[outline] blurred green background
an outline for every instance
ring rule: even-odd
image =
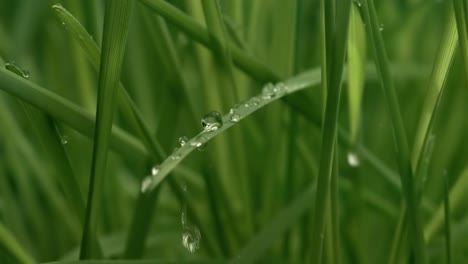
[[[177,261],[235,259],[246,245],[259,246],[261,263],[305,263],[312,250],[308,239],[313,209],[309,207],[299,210],[300,217],[287,218],[280,224],[271,221],[298,198],[317,177],[321,142],[320,118],[312,121],[283,101],[278,101],[253,114],[218,136],[201,151],[194,151],[169,177],[174,178],[173,184],[164,183],[153,199],[142,206],[139,183],[161,159],[154,161],[144,150],[139,152],[121,145],[112,149],[102,189],[99,193],[99,238],[104,257],[111,259],[167,259]],[[0,233],[0,263],[34,263],[77,259],[84,222],[62,184],[61,178],[75,177],[82,194],[87,194],[92,154],[92,139],[61,120],[56,120],[4,88],[8,83],[0,81]],[[167,156],[178,146],[178,137],[192,137],[202,130],[200,120],[209,110],[227,114],[232,106],[257,94],[268,80],[243,73],[237,67],[230,75],[212,46],[204,47],[177,25],[141,2],[162,2],[158,0],[135,0],[121,78],[122,83],[141,112],[146,125]],[[341,129],[352,134],[351,140],[339,141],[339,191],[340,255],[342,263],[387,263],[402,202],[391,124],[382,91],[375,73],[371,45],[366,34],[356,34],[365,70],[361,93],[344,84],[339,119]],[[57,1],[35,0],[0,0],[0,58],[30,72],[28,80],[66,99],[94,115],[96,104],[99,74],[88,60],[87,55],[50,7],[59,3],[80,22],[100,47],[102,38],[105,0],[69,0]],[[220,0],[228,41],[284,80],[308,70],[320,67],[319,0],[270,1]],[[439,221],[437,232],[426,243],[430,263],[443,263],[445,257],[443,221],[435,216],[443,200],[445,177],[451,192],[457,188],[457,204],[453,205],[451,218],[453,263],[468,263],[468,223],[466,202],[468,153],[466,132],[468,104],[462,57],[457,48],[433,129],[434,147],[428,161],[421,210],[426,227],[433,221]],[[431,71],[449,14],[453,9],[451,1],[399,0],[381,0],[375,2],[392,68],[409,143],[413,146]],[[191,18],[193,22],[206,27],[202,1],[194,0],[166,1]],[[181,222],[183,212],[191,226],[201,231],[200,248],[193,253],[184,248],[182,239],[185,229]],[[322,109],[322,93],[318,85],[302,91],[311,112],[320,117]],[[141,142],[139,133],[120,105],[113,123]],[[45,136],[40,124],[43,120],[34,116],[42,116],[56,133]],[[286,233],[274,234],[275,225],[286,225],[291,228]],[[268,236],[256,242],[251,239],[266,228]],[[401,259],[409,262],[412,255],[406,252]],[[360,3],[353,1],[353,6],[359,10]],[[130,250],[132,243],[140,248]],[[325,248],[325,261],[330,259]],[[57,146],[57,136],[63,148]]]

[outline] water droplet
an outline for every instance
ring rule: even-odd
[[[205,131],[214,131],[221,127],[223,124],[223,122],[222,117],[220,113],[215,111],[212,111],[203,117],[201,124]]]
[[[149,187],[150,187],[153,181],[153,177],[151,176],[147,176],[142,180],[140,190],[143,193],[145,193],[149,191]]]
[[[384,25],[382,24],[380,24],[379,28],[379,32],[380,30],[382,32],[384,29]]]
[[[5,63],[5,68],[10,71],[18,75],[19,76],[24,77],[22,78],[27,79],[31,76],[30,75],[29,71],[25,70],[22,69],[13,62],[8,62],[10,63]]]
[[[180,158],[181,157],[180,154],[173,154],[175,155],[171,155],[171,159],[174,160],[176,160]]]
[[[230,120],[235,123],[239,121],[240,119],[240,115],[238,114],[231,114],[230,116]]]
[[[347,158],[348,164],[352,167],[358,167],[360,164],[360,160],[358,155],[354,152],[350,151],[349,153],[348,151]]]
[[[182,238],[182,243],[185,248],[190,252],[193,253],[198,249],[200,244],[201,234],[198,228],[194,226],[186,226],[183,231]]]
[[[354,0],[354,3],[359,7],[361,7],[362,4],[361,3],[359,0]]]
[[[160,170],[160,166],[158,165],[154,165],[156,166],[153,166],[151,170],[151,174],[152,176],[156,176],[159,172]]]
[[[68,137],[66,136],[61,136],[61,144],[65,145],[66,144],[68,143]]]
[[[278,91],[277,87],[271,83],[269,83],[265,85],[262,90],[262,98],[266,100],[269,99],[271,99],[275,97]]]
[[[187,143],[189,139],[185,136],[183,136],[179,138],[178,141],[180,146],[182,147]]]
[[[194,147],[198,147],[197,148],[202,146],[202,143],[196,140],[192,141],[190,144],[190,146]]]

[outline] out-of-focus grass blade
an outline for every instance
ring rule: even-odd
[[[468,19],[465,7],[467,1],[463,0],[453,0],[453,7],[457,26],[457,30],[459,38],[460,46],[464,64],[465,85],[468,85],[468,38],[467,23]]]
[[[52,262],[42,263],[45,264],[221,264],[226,262],[224,261],[215,261],[205,260],[207,261],[199,260],[195,260],[191,261],[189,260],[185,261],[181,260],[88,260],[86,261],[62,261]]]
[[[264,226],[258,234],[248,242],[248,243],[235,258],[230,261],[230,263],[243,264],[255,263],[274,242],[286,231],[293,225],[294,225],[302,214],[312,205],[311,201],[314,197],[314,186],[310,184],[303,193],[299,194],[287,207],[283,209],[273,218],[271,222]]]
[[[449,193],[449,203],[450,211],[451,215],[456,215],[460,213],[464,208],[465,202],[468,198],[468,192],[466,191],[468,188],[468,168],[465,168],[457,180],[452,186]],[[425,236],[428,242],[434,239],[437,234],[442,230],[444,223],[444,205],[442,201],[441,203],[425,227]]]
[[[426,259],[424,239],[422,232],[422,225],[420,217],[416,190],[414,182],[413,171],[411,164],[409,147],[397,95],[391,74],[387,55],[381,33],[380,26],[375,9],[373,0],[363,0],[362,3],[364,11],[367,28],[372,41],[375,61],[379,74],[381,83],[387,103],[392,122],[396,146],[396,156],[400,172],[400,176],[402,184],[404,198],[409,210],[410,230],[410,236],[412,240],[412,245],[414,250],[416,263],[426,263]]]
[[[451,262],[451,227],[451,223],[450,204],[449,191],[447,175],[444,175],[444,221],[445,225],[444,226],[444,230],[446,249],[446,264],[450,264]]]
[[[45,112],[49,114],[55,119],[68,125],[84,135],[91,138],[93,134],[95,120],[93,115],[85,111],[80,107],[68,100],[50,91],[24,79],[0,67],[0,88],[8,93],[25,101]],[[118,152],[130,160],[142,160],[146,158],[148,154],[141,142],[118,127],[114,126],[112,135],[111,146]]]
[[[415,142],[413,147],[412,158],[412,164],[416,171],[417,181],[420,185],[423,181],[421,175],[423,174],[421,166],[425,154],[423,150],[428,148],[430,135],[434,122],[435,117],[443,91],[445,82],[447,78],[450,67],[452,63],[457,43],[457,35],[454,14],[450,12],[442,38],[428,83],[429,88],[425,99],[416,134]],[[394,235],[393,242],[393,246],[390,255],[390,260],[398,261],[399,250],[402,248],[397,244],[401,243],[403,238],[407,237],[407,234],[403,234],[408,228],[398,228]],[[400,216],[401,227],[407,225],[406,220],[407,208],[403,207]],[[419,186],[422,191],[422,186]]]
[[[102,182],[106,171],[107,157],[112,125],[116,102],[116,97],[124,55],[130,19],[133,7],[133,0],[108,0],[106,4],[106,10],[104,24],[103,46],[102,50],[98,90],[98,98],[94,136],[93,155],[91,166],[91,174],[90,178],[85,222],[81,244],[80,259],[85,259],[97,257],[96,246],[93,239],[97,234],[99,208],[98,206]]]
[[[57,4],[52,6],[55,13],[64,24],[66,28],[84,51],[95,70],[99,71],[100,59],[100,52],[99,48],[90,35],[73,15],[60,5]],[[124,117],[128,123],[132,125],[134,129],[140,133],[141,137],[147,148],[151,153],[162,154],[161,146],[151,137],[149,128],[146,126],[141,114],[120,81],[118,85],[119,95],[119,102],[124,114]]]
[[[365,79],[366,46],[366,38],[364,25],[359,12],[359,8],[354,3],[351,9],[350,26],[348,40],[348,54],[347,58],[348,66],[348,96],[351,143],[355,144],[357,139],[358,130],[360,123],[361,100],[364,87]]]
[[[0,254],[3,256],[7,256],[8,260],[12,261],[11,263],[25,264],[34,263],[35,261],[27,253],[21,246],[15,238],[4,225],[0,222]]]

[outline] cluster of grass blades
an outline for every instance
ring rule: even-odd
[[[468,150],[464,147],[468,90],[468,8],[465,0],[439,1],[407,0],[312,0],[274,1],[160,0],[40,1],[25,0],[0,2],[0,77],[0,263],[103,264],[194,263],[468,263],[468,216],[465,205],[468,182]]]

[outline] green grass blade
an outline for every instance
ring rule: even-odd
[[[104,27],[103,44],[100,69],[98,91],[98,97],[93,153],[89,186],[86,215],[81,246],[80,259],[84,259],[91,258],[96,256],[95,247],[92,239],[97,233],[97,219],[99,198],[94,197],[99,195],[101,190],[101,186],[106,170],[107,157],[113,118],[116,102],[116,97],[125,48],[128,31],[128,27],[133,6],[133,0],[124,1],[116,0],[108,0],[106,7],[106,13],[104,21]]]
[[[397,161],[399,167],[404,197],[408,207],[410,223],[410,232],[413,243],[412,245],[414,250],[416,263],[426,263],[426,259],[424,239],[422,232],[422,226],[419,214],[417,196],[415,188],[407,137],[403,122],[400,108],[396,92],[391,75],[389,64],[380,29],[380,23],[378,22],[373,0],[362,0],[365,17],[365,21],[367,25],[368,33],[371,37],[373,45],[373,51],[376,64],[389,111],[391,117],[396,144]]]
[[[348,47],[348,55],[347,59],[348,65],[348,102],[350,126],[350,136],[353,143],[357,142],[358,130],[360,123],[361,101],[364,87],[365,79],[366,46],[366,38],[364,25],[359,12],[359,7],[355,4],[353,4],[351,13],[349,34]]]
[[[155,259],[153,260],[98,260],[76,261],[66,261],[48,262],[42,264],[180,264],[220,264],[225,263],[224,261],[196,260],[191,260],[193,261],[188,260],[184,261],[185,260],[161,260]]]
[[[412,159],[416,172],[415,174],[419,184],[423,181],[421,174],[423,174],[421,166],[425,159],[424,154],[428,147],[430,135],[433,128],[435,117],[442,95],[450,67],[452,63],[457,43],[457,35],[455,21],[452,11],[450,12],[443,35],[441,44],[440,44],[429,80],[428,84],[429,88],[424,103],[416,134],[415,142],[413,148]],[[398,228],[394,236],[390,260],[397,260],[397,256],[402,247],[395,246],[401,241],[402,237],[408,237],[400,232],[407,232],[407,229]],[[401,212],[400,221],[404,221],[400,225],[407,225],[406,220],[407,208],[403,207]],[[388,262],[392,264],[397,262]]]
[[[237,94],[236,85],[235,83],[233,66],[232,62],[230,46],[228,40],[226,29],[224,22],[223,16],[221,12],[219,2],[216,0],[203,0],[202,3],[205,16],[205,20],[207,25],[208,31],[210,34],[210,40],[213,46],[215,51],[219,56],[222,67],[221,74],[226,81],[225,84],[229,87],[225,88],[231,91],[235,100],[238,101],[239,97]]]
[[[312,263],[321,263],[323,241],[325,230],[325,223],[330,187],[330,178],[331,180],[338,125],[338,116],[345,56],[350,14],[351,1],[344,0],[336,3],[337,8],[335,16],[330,18],[329,16],[334,14],[333,7],[330,1],[322,1],[322,5],[326,5],[321,9],[326,25],[324,24],[326,32],[322,32],[322,38],[326,39],[324,52],[327,56],[322,59],[322,68],[326,70],[327,74],[323,77],[327,78],[325,87],[328,89],[326,101],[324,123],[322,133],[322,141],[320,159],[319,172],[316,186],[317,191],[313,218],[311,235]],[[331,23],[336,23],[336,29]],[[327,34],[332,34],[329,38]],[[329,39],[334,41],[328,42]]]
[[[464,207],[464,202],[468,197],[466,190],[467,190],[468,186],[468,168],[465,168],[455,183],[451,186],[449,196],[449,206],[451,215],[456,215],[462,211]],[[428,222],[425,227],[425,235],[428,242],[431,241],[442,231],[444,223],[444,206],[443,201],[437,208],[433,215]]]
[[[317,70],[312,70],[299,75],[283,83],[278,83],[277,85],[267,84],[262,93],[234,107],[231,112],[222,117],[222,126],[212,131],[203,131],[188,141],[182,146],[174,151],[171,155],[160,164],[158,173],[145,179],[143,191],[150,191],[160,184],[175,167],[186,157],[193,151],[202,146],[216,136],[235,125],[239,121],[243,119],[259,109],[285,96],[317,84],[320,82],[320,72]]]
[[[468,85],[468,32],[467,25],[468,19],[465,7],[467,1],[463,0],[453,0],[453,6],[457,27],[458,36],[459,36],[460,47],[463,59],[464,65],[465,85]]]
[[[95,120],[93,115],[87,112],[72,102],[50,91],[24,79],[0,67],[0,89],[34,106],[50,115],[55,119],[68,125],[84,135],[92,138],[93,134]],[[148,154],[141,142],[118,127],[114,126],[112,134],[111,147],[116,151],[130,160],[136,161],[145,159]]]
[[[34,263],[35,261],[27,253],[21,246],[15,238],[4,225],[0,222],[0,253],[3,255],[7,255],[12,263],[25,264]]]
[[[451,250],[452,252],[451,245],[451,229],[450,204],[449,191],[447,175],[444,175],[444,225],[445,223],[444,228],[445,239],[446,249],[445,247],[446,253],[446,264],[450,264],[451,263],[452,255]]]
[[[258,234],[253,238],[248,243],[240,252],[238,256],[230,261],[230,263],[241,263],[245,264],[254,263],[261,258],[264,253],[276,240],[279,237],[293,225],[307,209],[311,207],[311,201],[314,197],[314,186],[310,184],[305,191],[301,193],[285,208],[280,211],[268,224],[264,226]]]

